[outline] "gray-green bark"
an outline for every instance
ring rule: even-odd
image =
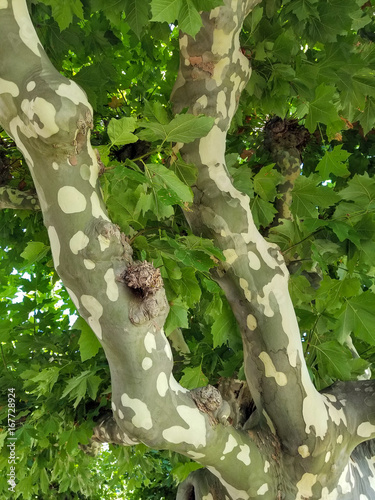
[[[214,422],[203,401],[196,405],[196,398],[176,382],[172,373],[173,362],[171,349],[162,329],[169,308],[162,288],[144,298],[133,293],[124,280],[124,275],[133,261],[131,248],[116,226],[109,219],[99,191],[97,158],[90,144],[92,109],[84,93],[77,85],[61,76],[51,65],[32,26],[24,0],[2,0],[0,4],[0,121],[24,155],[31,171],[50,240],[55,266],[80,313],[92,328],[103,346],[111,370],[114,420],[107,421],[107,435],[126,444],[141,441],[151,447],[175,450],[205,465],[225,489],[224,497],[239,499],[257,498],[266,500],[285,499],[365,500],[375,494],[373,461],[362,454],[357,462],[351,461],[350,454],[355,446],[375,436],[374,385],[372,381],[338,384],[320,395],[311,382],[303,357],[297,322],[288,292],[288,272],[279,249],[262,238],[252,220],[248,198],[233,187],[224,162],[226,134],[241,93],[250,75],[249,61],[240,52],[238,35],[244,18],[258,1],[227,0],[224,6],[202,15],[204,26],[195,40],[181,34],[181,66],[173,97],[177,111],[186,107],[194,114],[204,113],[214,117],[215,125],[207,136],[188,145],[178,145],[183,156],[199,168],[193,211],[187,214],[194,232],[213,238],[227,259],[215,276],[226,294],[236,316],[243,336],[246,378],[257,408],[257,417],[241,427]]]

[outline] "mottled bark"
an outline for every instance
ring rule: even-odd
[[[372,385],[333,386],[324,396],[316,391],[310,380],[303,357],[297,322],[288,292],[288,272],[278,248],[266,242],[255,228],[249,207],[249,199],[232,186],[224,161],[226,133],[243,89],[250,74],[249,62],[240,51],[238,35],[245,16],[258,1],[227,0],[224,6],[202,15],[204,26],[195,39],[181,35],[181,66],[174,92],[176,111],[186,107],[193,113],[206,113],[215,118],[215,125],[207,136],[189,145],[180,145],[181,154],[199,167],[193,211],[187,215],[194,231],[214,239],[227,258],[215,277],[226,293],[239,323],[244,341],[246,378],[259,415],[242,428],[215,422],[205,406],[177,383],[172,374],[173,361],[170,346],[163,332],[168,306],[162,286],[141,295],[126,285],[135,282],[127,278],[132,262],[132,250],[119,230],[109,219],[99,191],[97,158],[90,144],[92,109],[83,91],[74,83],[61,76],[51,65],[32,26],[24,0],[5,0],[0,2],[0,60],[0,121],[24,155],[32,175],[48,232],[55,266],[79,312],[92,328],[103,346],[111,371],[114,421],[108,420],[99,432],[121,441],[142,442],[151,447],[174,450],[202,463],[220,482],[228,498],[276,500],[328,499],[363,500],[375,492],[372,460],[361,473],[372,478],[360,483],[352,478],[355,466],[348,456],[355,446],[375,435]],[[351,388],[365,396],[366,409],[356,407],[357,396],[352,398]],[[150,281],[142,275],[146,287]]]
[[[35,193],[28,191],[22,191],[5,186],[0,188],[0,209],[11,209],[34,210],[40,210],[40,207],[38,199]]]
[[[199,470],[192,472],[186,480],[179,485],[177,492],[176,500],[229,500],[225,490],[217,477],[216,477],[206,469],[199,469]]]
[[[83,91],[73,82],[66,79],[53,68],[40,43],[30,20],[24,0],[0,2],[0,31],[2,38],[0,49],[0,108],[1,124],[14,140],[26,159],[34,181],[49,236],[55,266],[79,312],[91,327],[102,344],[110,365],[114,417],[120,430],[135,441],[141,441],[154,448],[166,448],[180,452],[214,469],[233,498],[254,496],[264,482],[261,472],[272,465],[271,448],[261,450],[252,436],[220,423],[213,426],[209,414],[199,410],[189,392],[178,384],[172,374],[173,361],[170,346],[163,332],[163,325],[168,312],[168,306],[163,289],[144,295],[135,292],[124,283],[125,272],[132,263],[131,249],[117,227],[109,220],[99,189],[97,157],[90,144],[90,130],[92,126],[92,109]],[[275,492],[277,485],[273,474],[267,490]],[[256,478],[249,478],[248,467],[251,461]]]
[[[185,108],[194,114],[204,113],[215,118],[215,124],[207,136],[190,144],[178,146],[185,161],[198,165],[199,173],[194,189],[195,197],[193,210],[185,214],[194,232],[212,238],[225,255],[226,261],[215,277],[225,292],[240,326],[244,345],[246,379],[258,411],[247,425],[255,434],[262,428],[272,444],[280,470],[272,472],[280,473],[280,497],[291,499],[313,498],[317,499],[358,498],[358,488],[346,478],[351,466],[350,453],[358,443],[374,436],[373,413],[370,409],[356,418],[355,405],[348,405],[349,396],[341,397],[336,386],[326,395],[318,393],[311,382],[303,356],[298,325],[288,291],[288,271],[279,249],[265,240],[255,228],[249,207],[249,199],[234,188],[225,165],[225,141],[230,122],[235,112],[241,90],[245,85],[250,74],[249,61],[239,52],[237,19],[241,19],[250,2],[228,2],[218,15],[210,14],[203,16],[204,28],[194,40],[186,35],[180,37],[181,58],[179,75],[174,89],[173,98],[176,112]],[[299,174],[300,158],[295,143],[287,153],[278,151],[275,160],[289,169],[293,179]],[[290,185],[286,185],[282,209],[288,213]],[[266,492],[264,496],[258,493],[259,498],[276,498]],[[366,491],[373,491],[368,481]]]
[[[278,196],[275,201],[275,206],[277,211],[272,225],[277,225],[281,219],[291,219],[290,207],[292,202],[292,191],[295,181],[301,173],[302,158],[301,153],[310,138],[310,134],[306,128],[298,124],[298,120],[288,119],[282,119],[278,117],[274,117],[266,123],[264,130],[264,145],[268,149],[277,169],[283,175],[283,180],[277,188]]]

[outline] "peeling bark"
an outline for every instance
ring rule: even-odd
[[[118,440],[123,444],[142,442],[151,447],[175,450],[203,464],[216,479],[201,472],[194,473],[180,489],[181,496],[193,486],[205,500],[216,498],[210,489],[203,491],[204,480],[211,489],[220,482],[217,498],[284,500],[364,500],[375,495],[372,445],[363,445],[349,456],[357,444],[375,437],[375,422],[373,381],[337,384],[320,395],[313,386],[304,361],[297,322],[288,291],[288,271],[279,249],[261,237],[253,222],[248,198],[233,187],[225,165],[225,137],[242,91],[250,75],[249,61],[241,54],[238,35],[245,17],[258,0],[226,0],[225,5],[202,15],[204,26],[195,39],[181,34],[181,65],[173,96],[176,111],[188,107],[190,113],[214,116],[215,124],[207,136],[187,145],[179,145],[181,155],[199,168],[193,210],[186,214],[194,232],[213,238],[227,259],[215,276],[226,294],[240,326],[244,344],[246,377],[257,411],[245,425],[239,416],[237,426],[218,423],[197,400],[196,395],[181,387],[174,378],[172,351],[162,330],[169,308],[161,283],[144,291],[143,286],[131,288],[123,280],[134,268],[131,249],[118,227],[109,220],[98,186],[98,159],[91,146],[92,110],[83,91],[56,71],[48,59],[32,26],[24,0],[0,1],[0,29],[3,39],[0,49],[0,121],[24,155],[33,177],[51,244],[54,264],[79,312],[91,327],[103,346],[111,371],[113,416],[98,426],[97,439]]]

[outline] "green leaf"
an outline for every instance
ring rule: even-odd
[[[375,124],[375,99],[369,97],[366,101],[365,106],[364,112],[357,115],[357,119],[359,119],[361,124],[362,125],[364,134],[366,134],[372,130],[374,128]]]
[[[147,164],[146,167],[150,174],[151,182],[162,186],[167,188],[167,190],[172,190],[177,196],[181,205],[185,202],[191,203],[193,200],[193,195],[191,190],[189,186],[187,186],[177,177],[175,173],[164,166],[160,164]]]
[[[315,89],[315,99],[309,103],[309,111],[306,117],[306,126],[311,133],[313,134],[319,122],[330,126],[338,124],[338,130],[341,130],[341,122],[337,110],[332,101],[336,90],[334,87],[322,83]]]
[[[179,14],[178,19],[179,27],[181,31],[186,33],[193,37],[198,33],[203,24],[201,17],[199,13],[191,0],[185,0],[182,4]]]
[[[231,309],[227,303],[223,303],[222,310],[220,314],[218,314],[217,318],[214,322],[212,326],[211,331],[213,338],[213,348],[219,347],[228,341],[233,331],[236,327],[236,322],[233,313]]]
[[[97,376],[90,370],[86,370],[79,375],[73,377],[69,380],[61,397],[61,400],[68,395],[70,400],[75,399],[73,406],[76,408],[87,392],[92,399],[95,399],[99,383],[100,383],[101,379]]]
[[[204,466],[196,462],[189,462],[187,463],[178,463],[171,471],[172,474],[176,481],[179,483],[183,482],[189,475],[190,473],[203,467]]]
[[[197,178],[198,174],[198,170],[195,164],[188,164],[181,160],[182,159],[178,159],[172,163],[170,167],[170,171],[171,169],[183,183],[191,187],[195,182]]]
[[[163,125],[167,125],[170,121],[168,114],[166,109],[160,102],[156,101],[151,102],[145,99],[144,116],[152,122],[156,120]]]
[[[187,315],[188,311],[188,307],[180,299],[176,299],[171,305],[170,309],[165,325],[165,332],[167,336],[173,331],[177,328],[188,328],[188,317]]]
[[[344,150],[342,150],[342,144],[334,147],[332,151],[326,151],[323,157],[317,165],[316,169],[320,174],[323,179],[329,179],[332,172],[335,176],[343,177],[347,177],[350,173],[346,165],[347,161],[351,154]]]
[[[142,32],[143,28],[147,23],[149,19],[149,0],[143,0],[141,1],[137,0],[127,0],[125,7],[126,19],[130,27],[139,38]]]
[[[259,228],[260,227],[267,227],[272,221],[277,211],[274,206],[270,203],[262,199],[258,196],[257,196],[251,200],[251,210],[254,220],[255,225]]]
[[[50,479],[49,478],[46,470],[43,466],[40,470],[40,478],[39,482],[40,486],[42,492],[46,494],[49,492],[50,483]]]
[[[375,295],[371,291],[367,291],[359,295],[348,299],[341,309],[339,317],[339,325],[340,339],[344,340],[353,332],[359,338],[365,341],[371,345],[375,345],[375,332],[374,328],[375,318]]]
[[[319,366],[319,370],[335,378],[343,380],[349,380],[351,377],[351,368],[350,363],[352,359],[352,355],[349,349],[345,346],[334,340],[314,346],[317,352],[317,358]]]
[[[264,167],[255,175],[253,179],[254,187],[255,192],[265,201],[274,201],[277,193],[276,187],[281,181],[283,177],[274,167],[274,164],[271,164]]]
[[[38,373],[32,372],[28,369],[23,375],[28,375],[25,380],[24,387],[28,389],[29,392],[36,394],[40,397],[42,395],[50,394],[54,385],[57,381],[59,377],[60,372],[60,368],[55,366],[45,368]],[[29,387],[35,384],[36,386],[33,390]]]
[[[179,382],[181,385],[187,389],[192,389],[206,386],[208,383],[208,379],[202,371],[201,366],[195,367],[188,367],[183,370],[184,375],[182,377]]]
[[[82,318],[78,318],[75,322],[72,328],[80,330],[81,334],[79,340],[80,352],[81,362],[85,361],[95,356],[98,352],[101,347],[101,345],[96,336],[92,330]]]
[[[183,297],[189,307],[193,307],[200,300],[202,292],[197,279],[195,273],[194,269],[190,268],[182,268],[181,273],[181,279],[176,283],[178,284],[181,296]]]
[[[21,257],[23,257],[27,262],[27,264],[31,264],[35,262],[40,261],[48,252],[50,247],[41,242],[36,242],[32,241],[27,243],[25,250],[21,253]]]
[[[348,181],[348,187],[340,191],[339,196],[345,200],[354,201],[356,205],[363,208],[367,211],[371,211],[375,209],[375,179],[369,176],[367,172],[362,175],[356,174],[353,178]]]
[[[118,119],[112,118],[109,123],[108,128],[108,135],[111,141],[111,145],[123,145],[133,143],[138,140],[137,136],[131,133],[135,130],[137,122],[135,118],[129,117],[125,117]]]
[[[328,186],[317,186],[321,181],[319,176],[312,174],[308,177],[300,176],[296,179],[292,194],[293,197],[291,207],[293,214],[301,218],[306,217],[318,217],[318,207],[326,208],[332,205],[339,200],[339,196]]]
[[[213,118],[205,116],[195,116],[191,114],[183,114],[181,115],[177,115],[170,123],[165,124],[154,122],[147,122],[143,121],[138,123],[138,125],[151,131],[151,135],[147,135],[148,140],[161,140],[164,142],[176,142],[189,143],[196,139],[207,135],[211,129],[214,122]],[[140,132],[139,137],[145,138]]]
[[[224,5],[224,1],[222,0],[192,0],[196,8],[199,12],[202,11],[209,11],[219,6]]]
[[[183,0],[151,0],[152,21],[162,22],[173,23],[177,20],[179,12],[181,8]]]
[[[43,4],[44,3],[52,7],[52,15],[58,24],[61,32],[62,31],[67,28],[71,23],[75,14],[79,19],[84,19],[82,2],[79,0],[43,0]]]

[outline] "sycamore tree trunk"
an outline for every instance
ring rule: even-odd
[[[288,292],[288,272],[279,249],[261,236],[254,225],[247,197],[234,188],[225,166],[225,138],[242,90],[250,75],[249,61],[241,54],[238,35],[245,17],[258,0],[226,0],[224,6],[202,15],[204,26],[195,39],[181,33],[181,64],[173,95],[175,111],[187,108],[194,114],[204,113],[215,118],[215,124],[207,136],[187,145],[176,145],[185,159],[199,168],[193,210],[187,214],[193,232],[211,238],[223,250],[226,260],[214,277],[224,290],[239,324],[244,344],[246,377],[257,411],[245,425],[236,427],[218,417],[224,405],[213,387],[197,392],[185,390],[174,380],[172,352],[163,331],[168,305],[162,285],[143,298],[125,284],[143,273],[158,281],[158,272],[145,264],[142,270],[133,265],[131,248],[117,227],[109,219],[99,191],[97,158],[91,147],[92,109],[83,91],[56,71],[48,59],[31,24],[25,0],[0,0],[0,118],[2,126],[13,138],[29,165],[48,232],[55,266],[79,312],[91,327],[104,347],[111,371],[113,418],[103,419],[96,434],[98,440],[109,440],[129,445],[140,441],[153,448],[175,450],[204,465],[207,470],[194,473],[180,488],[178,499],[204,499],[369,500],[375,497],[374,457],[371,440],[375,434],[374,381],[337,383],[320,395],[313,386],[304,361],[297,321]]]

